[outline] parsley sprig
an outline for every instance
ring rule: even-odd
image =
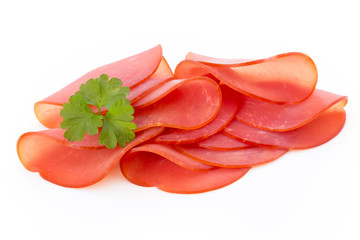
[[[84,137],[85,132],[90,135],[94,135],[99,133],[99,128],[102,128],[99,137],[99,143],[110,149],[116,148],[117,144],[123,147],[134,139],[135,135],[133,131],[138,126],[131,122],[133,119],[134,109],[127,98],[129,91],[129,87],[123,87],[121,79],[115,78],[109,79],[108,75],[102,74],[98,78],[89,80],[80,86],[80,90],[70,97],[69,102],[62,104],[63,108],[60,113],[63,120],[60,126],[63,129],[67,129],[64,134],[64,137],[71,141],[81,141]],[[89,105],[95,106],[98,112],[97,114],[93,111]],[[101,114],[104,107],[107,111],[105,115]]]

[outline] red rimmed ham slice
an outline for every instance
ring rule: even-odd
[[[70,142],[63,138],[64,130],[58,129],[54,129],[37,132],[31,132],[23,134],[19,139],[17,145],[17,152],[22,163],[27,170],[34,172],[39,172],[41,177],[51,182],[61,186],[75,188],[88,186],[97,182],[104,178],[117,163],[126,152],[135,146],[157,135],[163,131],[163,128],[153,128],[137,133],[135,139],[124,148],[107,149],[105,146],[100,146],[98,142],[98,136],[85,135],[83,142]]]
[[[202,163],[211,165],[219,167],[234,168],[245,167],[250,167],[270,162],[275,160],[285,154],[289,150],[285,149],[268,148],[260,147],[252,147],[235,150],[220,151],[207,149],[190,145],[178,145],[174,148],[180,152]]]
[[[230,60],[221,60],[199,55],[191,54],[183,61],[178,64],[175,71],[175,77],[179,78],[183,78],[191,76],[200,75],[212,74],[222,83],[246,95],[269,102],[280,103],[294,103],[301,102],[311,94],[315,88],[317,81],[317,72],[315,64],[308,56],[301,53],[286,53],[264,59],[247,61],[241,60],[237,63]],[[190,59],[193,57],[196,61]]]
[[[135,148],[132,149],[132,152],[150,152],[161,156],[175,163],[180,166],[190,170],[208,170],[214,167],[212,167],[212,166],[195,161],[193,159],[186,156],[180,153],[174,149],[171,145],[161,144],[155,144],[147,143],[149,144],[144,144]]]
[[[230,150],[235,150],[252,147],[254,146],[247,144],[243,142],[230,137],[220,132],[217,133],[203,140],[196,143],[197,146],[208,149],[221,151],[222,149],[223,151]]]
[[[166,192],[186,194],[190,194],[206,192],[224,187],[236,181],[246,174],[250,168],[215,168],[203,171],[194,171],[186,169],[159,155],[148,152],[132,152],[132,150],[122,158],[120,164],[121,170],[125,178],[129,181],[137,185],[147,187],[155,187]]]
[[[247,96],[242,95],[242,104],[236,116],[236,119],[249,125],[266,130],[275,131],[288,131],[304,125],[317,117],[332,106],[341,101],[346,101],[346,97],[321,90],[316,89],[311,96],[301,103],[295,104],[287,104],[279,105],[261,101]]]
[[[205,77],[196,77],[192,78],[179,80],[171,80],[144,98],[149,100],[152,104],[146,107],[140,108],[135,108],[134,119],[134,123],[138,125],[136,131],[140,131],[147,128],[157,126],[184,129],[194,129],[202,127],[214,119],[220,108],[222,96],[221,91],[217,83],[210,79]]]
[[[222,102],[221,107],[219,112],[216,116],[211,122],[204,126],[200,128],[193,130],[185,130],[169,128],[167,129],[161,134],[155,138],[155,142],[162,143],[173,144],[177,144],[192,143],[208,137],[220,131],[231,121],[238,110],[240,105],[240,94],[226,86],[222,85],[221,87],[222,95]]]
[[[151,49],[135,55],[113,63],[108,64],[93,70],[78,79],[52,95],[36,103],[34,107],[35,113],[39,121],[45,126],[49,128],[59,128],[62,119],[59,114],[61,109],[62,104],[69,101],[70,96],[79,90],[80,85],[84,83],[91,78],[95,78],[102,74],[108,74],[110,78],[115,77],[119,78],[123,81],[123,85],[133,88],[139,85],[150,77],[158,68],[162,60],[162,47],[159,45]],[[164,74],[157,73],[163,77],[170,71],[163,67]]]
[[[132,105],[148,94],[174,78],[174,76],[170,67],[164,57],[163,57],[155,73],[154,73],[144,82],[132,88],[129,94],[128,99],[131,101]]]
[[[347,101],[341,101],[336,104],[321,114],[316,118],[307,124],[293,130],[282,132],[269,131],[249,126],[234,119],[224,130],[224,133],[230,136],[254,145],[276,147],[292,149],[304,149],[318,146],[334,138],[341,130],[345,124],[346,114],[343,108]]]

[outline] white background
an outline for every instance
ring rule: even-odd
[[[359,145],[360,101],[359,97],[360,43],[359,30],[360,22],[358,1],[219,1],[57,1],[33,1],[0,1],[0,14],[1,131],[0,204],[0,239],[268,239],[360,239],[360,168]],[[188,51],[222,58],[262,58],[289,51],[299,51],[310,55],[317,65],[319,73],[318,88],[348,96],[347,121],[343,131],[332,141],[314,149],[292,152],[272,163],[253,169],[239,181],[225,188],[208,193],[193,195],[181,195],[165,193],[153,188],[142,188],[129,183],[122,177],[118,166],[103,180],[93,186],[81,189],[68,189],[47,182],[34,173],[28,172],[21,164],[16,153],[16,142],[21,133],[45,129],[37,120],[33,112],[33,104],[56,91],[90,70],[97,67],[148,49],[160,43],[163,47],[164,54],[173,69]]]

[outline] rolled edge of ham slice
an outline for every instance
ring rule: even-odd
[[[136,134],[135,138],[132,142],[127,144],[125,148],[118,147],[114,149],[108,149],[98,144],[98,136],[92,136],[86,135],[83,142],[70,142],[63,137],[63,130],[59,129],[53,129],[36,132],[29,132],[22,135],[17,142],[17,149],[18,155],[24,167],[28,170],[34,172],[39,172],[40,176],[48,181],[61,186],[75,188],[85,187],[93,184],[104,178],[119,161],[126,152],[135,146],[157,135],[163,131],[163,128],[152,128]]]
[[[119,164],[124,177],[134,184],[145,187],[156,187],[161,190],[166,192],[182,194],[191,194],[207,192],[224,187],[236,181],[242,177],[248,172],[250,168],[220,168],[216,167],[209,170],[201,171],[193,171],[182,167],[164,157],[154,153],[141,151],[137,152],[131,152],[126,153]]]
[[[70,96],[79,90],[80,85],[84,83],[91,78],[96,78],[103,74],[108,74],[110,78],[116,77],[122,80],[123,86],[127,86],[131,88],[135,87],[141,84],[146,80],[154,73],[155,73],[162,60],[162,49],[160,45],[130,57],[102,66],[91,71],[81,77],[50,96],[42,100],[35,103],[34,108],[35,114],[39,121],[45,126],[49,128],[59,128],[62,118],[60,117],[60,113],[62,104],[69,101]]]
[[[240,60],[237,64],[230,60],[224,60],[222,64],[218,58],[214,64],[214,58],[203,56],[194,58],[198,61],[190,60],[185,60],[179,63],[175,70],[175,77],[179,78],[183,78],[196,75],[202,75],[211,74],[217,78],[221,83],[225,84],[243,94],[265,101],[282,104],[287,103],[297,103],[306,99],[314,91],[317,81],[318,76],[316,67],[312,59],[308,56],[304,54],[296,52],[291,52],[277,55],[269,58],[247,61]]]

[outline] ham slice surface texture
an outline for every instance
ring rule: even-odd
[[[175,69],[175,77],[182,78],[195,75],[202,75],[211,74],[217,78],[222,83],[227,85],[235,90],[248,96],[267,101],[277,103],[295,103],[300,102],[311,95],[317,82],[317,70],[315,65],[311,58],[301,53],[288,53],[278,55],[264,59],[247,61],[241,60],[237,63],[233,61],[225,60],[223,62],[219,59],[214,64],[214,58],[198,55],[194,58],[195,53],[188,55],[187,60],[182,61]],[[191,60],[192,57],[198,61]]]
[[[238,110],[240,105],[240,94],[233,90],[225,86],[221,86],[222,94],[222,102],[220,110],[216,116],[211,122],[204,126],[200,128],[193,130],[185,130],[169,128],[164,132],[160,135],[155,138],[155,142],[161,143],[182,144],[195,142],[208,137],[218,132],[224,128],[233,118],[235,114]],[[195,115],[200,115],[201,113],[196,112]]]
[[[136,132],[147,128],[156,126],[169,127],[183,129],[194,129],[199,128],[205,125],[215,118],[220,108],[222,95],[219,86],[214,81],[209,78],[203,77],[199,77],[189,79],[177,80],[173,87],[164,92],[165,93],[154,100],[151,100],[155,102],[144,108],[135,108],[134,121],[133,121],[137,126]],[[170,84],[174,81],[170,81],[163,86],[164,87],[169,84]],[[162,90],[160,87],[158,90]]]
[[[298,104],[287,104],[279,105],[261,101],[247,96],[243,96],[241,107],[236,116],[236,119],[247,124],[261,129],[273,131],[288,131],[302,126],[310,122],[317,117],[323,112],[340,102],[343,104],[347,101],[346,97],[321,90],[316,89],[310,97]]]
[[[277,159],[289,151],[286,149],[278,149],[259,147],[253,147],[234,150],[220,151],[207,149],[199,147],[188,145],[180,145],[176,147],[178,151],[188,156],[205,164],[221,167],[229,168],[250,167],[261,164],[273,161]]]
[[[335,105],[324,112],[307,124],[292,130],[284,132],[277,132],[269,131],[249,126],[236,120],[232,121],[224,130],[225,133],[230,136],[250,144],[262,146],[274,147],[292,149],[303,149],[315,147],[325,143],[335,137],[341,130],[344,126],[346,117],[345,111],[342,107],[346,103],[340,102],[341,105]]]
[[[40,122],[50,129],[38,132],[29,132],[22,135],[17,142],[17,151],[22,164],[27,170],[38,173],[46,180],[61,186],[76,188],[89,186],[103,179],[118,163],[122,173],[127,180],[139,186],[154,187],[166,192],[191,194],[206,192],[224,187],[240,179],[252,168],[276,160],[291,150],[311,148],[325,143],[337,135],[345,125],[346,115],[344,108],[347,103],[347,97],[316,89],[317,77],[317,69],[311,58],[304,54],[293,52],[257,60],[241,59],[224,59],[205,56],[190,52],[176,67],[174,75],[162,53],[162,49],[160,45],[122,60],[102,66],[89,72],[64,88],[35,104],[35,113]],[[69,97],[79,90],[79,86],[91,78],[98,78],[102,73],[120,79],[131,89],[128,98],[134,108],[135,139],[122,148],[108,149],[99,143],[99,134],[94,136],[86,135],[81,142],[71,142],[64,138],[64,130],[59,128],[62,119],[60,115],[62,104],[69,101]],[[108,111],[103,107],[102,113]]]

